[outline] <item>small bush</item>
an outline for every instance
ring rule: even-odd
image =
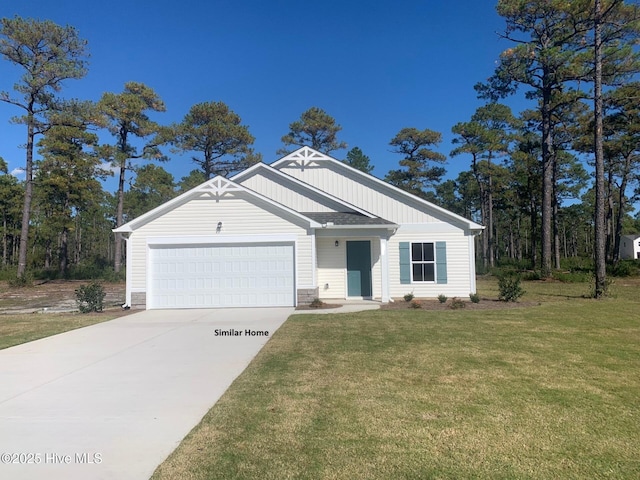
[[[405,297],[403,297],[406,302],[409,302],[413,300],[414,298],[414,294],[412,293],[408,293],[403,296]]]
[[[19,288],[32,286],[33,282],[33,275],[28,272],[20,277],[16,275],[8,279],[8,285],[11,287],[15,287]]]
[[[476,303],[476,304],[480,302],[480,295],[477,293],[471,293],[469,296],[470,299],[472,303]]]
[[[589,273],[593,272],[594,267],[593,258],[591,257],[570,257],[561,259],[561,267],[562,269],[574,272],[582,272]]]
[[[529,281],[537,281],[542,279],[542,275],[540,271],[538,270],[528,270],[522,274],[522,280]]]
[[[412,300],[410,304],[410,307],[414,309],[421,309],[422,307],[422,306],[421,302],[417,300]]]
[[[100,312],[103,310],[103,302],[106,295],[103,286],[96,282],[95,282],[82,286],[75,290],[77,304],[81,313]]]
[[[501,277],[498,284],[499,290],[499,298],[501,301],[510,302],[508,301],[514,302],[524,294],[525,292],[521,287],[520,283],[521,281],[519,276],[515,275],[507,275]]]
[[[566,283],[585,283],[590,281],[592,276],[589,272],[575,271],[571,271],[569,272],[555,272],[553,275],[556,280]]]
[[[456,297],[454,297],[451,302],[450,307],[452,309],[461,309],[466,307],[466,303],[462,300]]]
[[[319,298],[314,298],[312,302],[309,305],[314,308],[319,308],[325,305],[325,303]]]
[[[617,264],[613,265],[608,268],[608,273],[613,276],[618,277],[627,277],[636,275],[640,274],[640,260],[629,259],[627,260],[620,260]]]
[[[445,294],[441,294],[437,297],[440,303],[446,303],[447,299],[447,296],[443,295]]]

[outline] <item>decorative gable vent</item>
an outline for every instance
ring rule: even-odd
[[[307,146],[304,146],[282,158],[277,162],[287,162],[298,166],[303,169],[316,161],[333,160],[332,158]]]
[[[216,198],[217,200],[225,194],[229,192],[235,192],[243,190],[232,182],[223,177],[218,176],[211,180],[203,184],[198,187],[198,191],[203,194],[212,197]]]

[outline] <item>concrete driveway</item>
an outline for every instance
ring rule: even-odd
[[[155,310],[143,312],[0,351],[0,479],[148,479],[155,469],[175,448],[186,434],[195,426],[292,312],[293,308],[265,308],[259,309],[183,310]],[[268,332],[269,336],[249,336],[247,330]],[[216,330],[237,333],[241,335],[216,335]]]

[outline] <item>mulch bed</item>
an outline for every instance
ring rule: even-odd
[[[452,310],[452,299],[448,299],[447,302],[443,303],[436,299],[418,299],[408,302],[403,299],[395,299],[395,301],[380,305],[381,310],[411,310],[415,309],[432,310]],[[530,307],[541,305],[537,302],[506,302],[494,299],[484,298],[478,303],[474,303],[468,300],[464,301],[464,309],[471,310],[484,310],[507,309]],[[333,309],[341,307],[343,305],[328,304],[324,304],[320,306],[300,305],[296,307],[296,310],[318,310]],[[416,302],[420,305],[420,309],[411,305]]]
[[[395,299],[395,301],[381,306],[381,310],[411,310],[415,309],[432,310],[452,310],[452,300],[450,299],[443,303],[436,299],[415,299],[410,302],[408,302],[403,299]],[[465,310],[483,310],[506,309],[529,307],[541,305],[536,302],[506,302],[493,299],[487,299],[483,298],[479,303],[474,303],[468,300],[463,300]],[[420,304],[420,308],[412,307],[413,302]]]

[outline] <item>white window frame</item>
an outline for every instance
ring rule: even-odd
[[[421,241],[419,242],[410,242],[410,265],[411,283],[436,283],[436,246],[435,242],[429,241]],[[414,265],[425,265],[430,263],[433,267],[432,272],[433,280],[416,280],[414,276]],[[414,260],[414,245],[418,245],[417,244],[421,245],[424,253],[424,244],[431,244],[432,254],[433,260]]]

